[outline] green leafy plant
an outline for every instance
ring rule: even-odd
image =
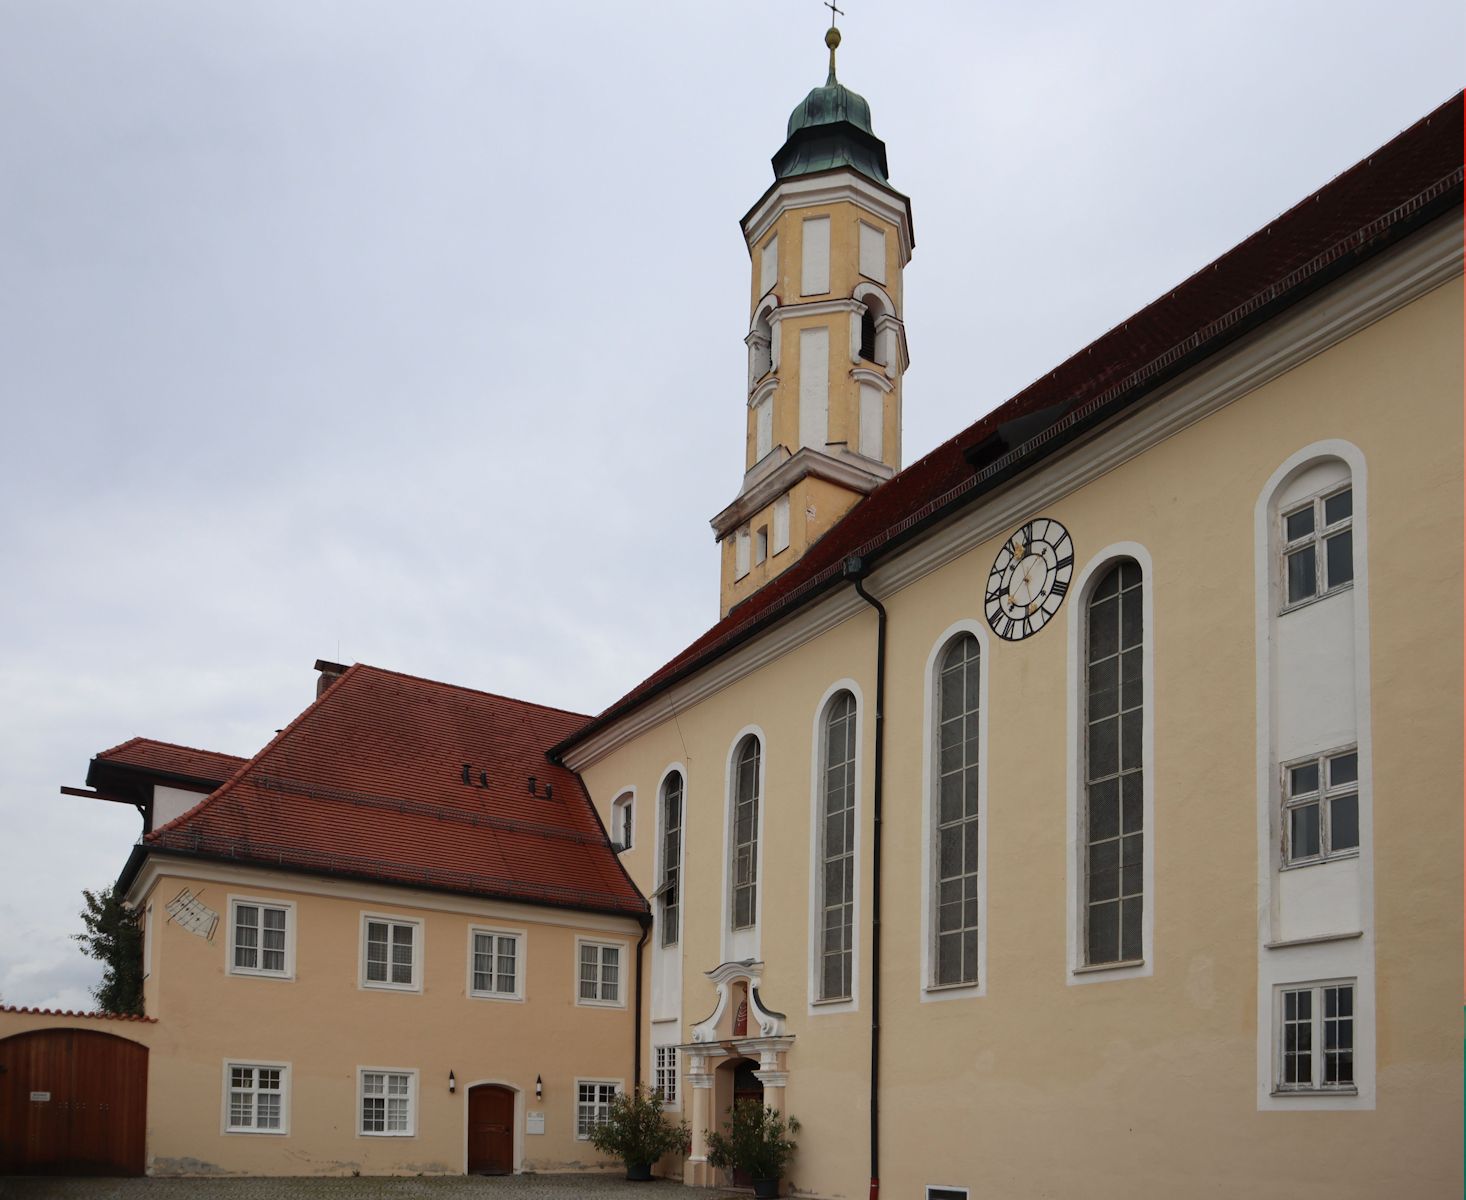
[[[83,890],[85,905],[80,914],[86,932],[72,935],[82,946],[86,954],[100,960],[104,966],[102,981],[93,991],[94,998],[102,1011],[117,1014],[143,1015],[143,935],[137,914],[125,909],[115,889],[109,887],[97,891]]]
[[[637,1167],[648,1167],[667,1153],[676,1152],[687,1153],[690,1148],[690,1135],[686,1122],[670,1123],[663,1110],[663,1097],[660,1089],[647,1090],[643,1086],[632,1093],[617,1093],[612,1099],[606,1120],[590,1130],[590,1141],[599,1151],[620,1158],[630,1171]]]
[[[708,1162],[715,1167],[743,1172],[756,1181],[780,1179],[798,1147],[791,1135],[798,1133],[801,1123],[794,1117],[785,1118],[779,1111],[756,1100],[744,1099],[734,1103],[726,1131],[707,1131]]]

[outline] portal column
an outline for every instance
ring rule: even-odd
[[[714,1074],[707,1070],[707,1055],[694,1053],[689,1055],[685,1079],[692,1089],[692,1113],[691,1150],[684,1166],[684,1183],[690,1186],[712,1186],[714,1172],[707,1162],[707,1143],[706,1132],[710,1123]]]
[[[760,1069],[753,1073],[764,1086],[764,1101],[765,1105],[783,1113],[785,1104],[785,1091],[789,1073],[783,1069],[783,1054],[776,1050],[763,1049],[760,1053]]]

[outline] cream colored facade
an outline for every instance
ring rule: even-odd
[[[629,968],[615,1005],[577,1001],[577,950],[582,939],[620,947],[622,963],[633,963],[640,927],[631,920],[252,868],[155,857],[137,880],[130,897],[146,915],[145,1010],[158,1024],[107,1025],[107,1031],[150,1045],[147,1151],[149,1174],[365,1175],[460,1174],[466,1170],[468,1091],[486,1082],[512,1089],[515,1097],[514,1169],[526,1171],[593,1170],[611,1166],[577,1131],[578,1080],[606,1081],[629,1089],[632,1073],[634,999]],[[284,976],[248,975],[231,968],[230,912],[233,900],[281,906],[288,912],[288,970]],[[228,1131],[228,1064],[284,1066],[286,1119],[280,1133]],[[366,915],[412,924],[418,932],[418,984],[402,991],[364,984],[363,922]],[[361,1133],[361,1071],[407,1074],[412,1082],[410,1133],[402,1136]],[[470,936],[475,929],[518,937],[518,996],[507,998],[471,995]],[[185,891],[219,918],[209,937],[169,918],[166,906]],[[24,1031],[7,1019],[4,1034]]]
[[[1462,224],[1454,217],[1436,224],[1170,386],[1146,409],[1038,467],[879,565],[866,584],[888,610],[880,1082],[882,1194],[912,1198],[939,1184],[1002,1196],[1458,1197],[1461,1193],[1458,1009],[1462,961]],[[567,756],[601,807],[634,788],[645,832],[668,771],[683,773],[681,933],[672,947],[656,931],[652,1040],[681,1044],[695,1130],[725,1107],[731,1062],[758,1059],[768,1095],[805,1124],[791,1178],[802,1195],[864,1197],[871,1040],[872,797],[877,616],[846,585],[590,736]],[[1146,864],[1143,961],[1096,971],[1076,948],[1081,870],[1076,812],[1081,624],[1097,568],[1124,557],[1140,564],[1144,583]],[[933,662],[956,632],[971,631],[981,647],[979,945],[976,983],[946,990],[932,985]],[[1360,851],[1345,881],[1333,864],[1278,869],[1280,736],[1337,699],[1326,643],[1287,648],[1308,621],[1343,629],[1345,716],[1360,757]],[[843,689],[858,703],[854,990],[846,1003],[821,1004],[816,993],[819,733],[828,698]],[[1306,611],[1277,616],[1277,503],[1317,465],[1354,486],[1355,583]],[[1280,991],[1331,979],[1356,987],[1357,1089],[1350,1094],[1277,1094]],[[988,573],[1006,537],[1038,515],[1062,522],[1075,543],[1075,585],[1050,625],[1018,643],[994,637],[983,616]],[[762,741],[757,927],[734,934],[728,923],[732,753],[749,732]],[[739,1041],[714,1005],[747,982],[759,989],[748,1032]],[[657,837],[643,836],[624,861],[649,896],[662,880]],[[698,1139],[685,1176],[711,1182]],[[760,1042],[766,1012],[778,1037]]]

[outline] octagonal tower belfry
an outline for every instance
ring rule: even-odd
[[[789,117],[786,141],[773,158],[774,182],[740,222],[751,259],[745,471],[738,495],[711,521],[721,553],[720,609],[723,615],[794,563],[860,499],[898,471],[901,461],[901,387],[908,359],[904,327],[902,274],[913,249],[910,199],[889,185],[885,144],[873,133],[869,103],[837,80],[834,55],[841,36],[833,26],[825,35],[830,55],[828,78],[797,105]]]

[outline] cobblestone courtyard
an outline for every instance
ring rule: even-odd
[[[393,1178],[79,1179],[0,1178],[0,1196],[7,1200],[195,1200],[353,1200],[577,1200],[581,1197],[626,1200],[720,1200],[724,1197],[747,1198],[748,1192],[695,1189],[665,1180],[631,1184],[618,1175],[525,1175],[510,1177]]]

